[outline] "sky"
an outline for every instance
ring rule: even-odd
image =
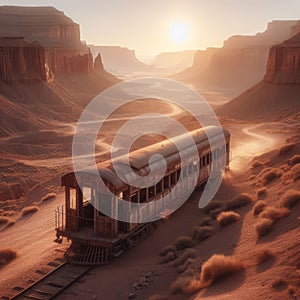
[[[149,56],[168,51],[178,51],[188,49],[203,49],[222,46],[224,40],[235,34],[254,34],[265,30],[268,22],[272,20],[300,19],[300,0],[179,0],[56,0],[10,0],[4,1],[0,0],[0,5],[39,6],[53,6],[62,11],[81,26],[81,38],[89,44],[102,45],[117,45],[127,47],[135,50],[138,56]]]

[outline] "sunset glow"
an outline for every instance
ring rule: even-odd
[[[182,22],[175,22],[171,25],[170,30],[170,36],[172,41],[178,44],[180,44],[185,42],[188,40],[189,34],[188,28],[186,24]]]

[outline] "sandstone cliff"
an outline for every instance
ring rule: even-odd
[[[254,86],[247,90],[231,101],[218,109],[218,113],[223,116],[237,119],[248,120],[253,120],[257,119],[266,120],[280,120],[284,118],[289,117],[299,120],[300,102],[300,32],[298,34],[281,44],[273,46],[269,52],[268,62],[265,74],[264,79]]]
[[[175,78],[184,81],[190,82],[196,86],[208,89],[221,90],[227,89],[228,93],[234,96],[240,93],[245,89],[263,79],[267,63],[269,48],[275,44],[282,42],[291,36],[291,32],[296,29],[297,21],[274,21],[269,23],[267,29],[263,33],[259,33],[253,36],[234,36],[225,41],[222,48],[207,49],[205,54],[201,51],[196,53],[193,66],[187,70],[176,75]]]

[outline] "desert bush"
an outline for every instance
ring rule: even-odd
[[[300,179],[300,164],[297,164],[293,166],[291,170],[291,173],[293,177],[293,180],[296,181]]]
[[[256,254],[256,263],[259,264],[260,264],[266,261],[275,257],[275,255],[272,250],[271,250],[267,248],[261,248],[263,249],[259,249]]]
[[[280,200],[279,203],[280,206],[283,207],[290,209],[297,204],[300,200],[300,191],[295,190],[291,190],[287,192],[286,192]]]
[[[282,174],[281,171],[274,168],[272,168],[267,171],[261,174],[261,177],[263,184],[268,184],[277,178],[281,177]]]
[[[211,235],[214,230],[215,229],[211,226],[196,226],[193,231],[193,240],[196,242],[200,242],[207,238]]]
[[[4,250],[0,250],[0,265],[4,265],[8,263],[17,257],[17,252],[15,250],[9,249],[2,249]]]
[[[39,207],[37,206],[30,206],[23,208],[23,210],[21,211],[21,215],[23,216],[37,212],[39,209]]]
[[[165,256],[166,255],[170,252],[176,252],[176,248],[175,245],[171,245],[171,244],[166,246],[161,250],[160,254],[161,256]]]
[[[172,283],[170,288],[172,293],[175,294],[180,293],[184,293],[185,290],[189,285],[191,281],[191,278],[186,277],[182,277],[180,276]]]
[[[273,220],[265,218],[260,218],[258,221],[258,222],[255,227],[256,232],[258,237],[262,237],[266,235],[271,231],[272,231],[274,222]]]
[[[283,278],[279,278],[275,279],[272,283],[272,288],[275,289],[279,288],[279,287],[287,285],[286,279],[285,281]]]
[[[216,208],[210,211],[209,214],[211,218],[212,219],[216,219],[219,214],[225,210],[224,207],[218,207],[220,208]]]
[[[256,215],[260,214],[267,206],[265,201],[259,200],[261,201],[259,201],[254,205],[253,210],[253,214]]]
[[[264,163],[262,161],[258,160],[254,160],[251,164],[251,168],[253,169],[264,166]]]
[[[211,217],[207,216],[206,217],[205,216],[201,222],[201,226],[210,226],[212,224],[212,220]]]
[[[151,296],[146,300],[168,300],[168,297],[164,295],[163,295],[156,294]]]
[[[296,143],[289,143],[285,145],[280,148],[278,153],[281,157],[282,156],[288,153],[294,148],[295,144]]]
[[[217,218],[217,220],[222,227],[224,227],[232,223],[236,222],[240,219],[240,215],[232,211],[227,211],[229,212],[222,212]]]
[[[202,269],[200,276],[200,281],[206,283],[211,284],[229,274],[243,269],[244,267],[243,263],[237,258],[233,256],[227,256],[216,254],[210,258],[203,264]]]
[[[261,188],[257,191],[257,195],[258,197],[266,194],[267,190],[266,188]]]
[[[0,225],[2,225],[7,224],[10,220],[8,217],[0,216]]]
[[[173,252],[169,252],[161,259],[160,263],[163,264],[168,263],[175,260],[177,257],[176,253]]]
[[[183,250],[187,248],[192,248],[194,245],[194,243],[191,237],[187,236],[182,236],[178,238],[177,238],[175,242],[175,246],[177,250]]]
[[[56,193],[48,193],[48,194],[41,198],[41,202],[43,202],[47,201],[56,197]]]
[[[260,218],[265,218],[269,219],[273,221],[275,221],[278,219],[285,217],[290,214],[290,212],[287,208],[283,207],[266,207],[259,215]]]
[[[250,203],[252,203],[253,199],[247,194],[243,193],[241,194],[236,196],[230,200],[226,203],[226,210],[231,210],[239,208],[244,206]]]
[[[223,201],[218,200],[214,200],[210,202],[203,208],[203,209],[205,213],[208,213],[213,210],[219,208],[223,207],[224,203]]]
[[[299,163],[300,163],[300,155],[296,154],[298,155],[293,155],[295,156],[291,157],[290,162],[291,165],[295,165]]]
[[[15,221],[11,220],[7,223],[7,227],[10,227],[14,225],[15,223]]]
[[[173,266],[176,267],[177,267],[183,264],[190,258],[196,258],[198,254],[198,253],[195,249],[191,248],[187,249],[181,254],[180,255],[175,261],[174,259]]]

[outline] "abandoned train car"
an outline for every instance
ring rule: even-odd
[[[55,221],[57,241],[61,241],[64,236],[73,242],[65,254],[66,259],[71,262],[81,264],[103,264],[118,256],[129,247],[134,246],[138,240],[148,235],[155,225],[153,222],[137,223],[120,221],[116,218],[111,218],[104,214],[93,205],[97,201],[101,202],[103,194],[98,185],[99,176],[86,170],[76,174],[72,173],[67,174],[62,177],[62,184],[65,188],[65,204],[55,210]],[[229,168],[230,133],[226,130],[211,126],[204,129],[200,129],[189,132],[197,145],[198,157],[191,157],[183,164],[174,144],[168,140],[131,152],[129,161],[130,167],[140,174],[149,173],[149,158],[154,154],[161,154],[167,163],[166,171],[164,177],[153,186],[142,188],[133,187],[123,182],[116,173],[110,161],[98,166],[98,170],[106,186],[119,198],[131,202],[140,203],[155,202],[167,195],[165,202],[159,209],[160,212],[171,203],[177,201],[189,188],[192,175],[197,171],[197,182],[192,186],[197,188],[207,181],[213,164],[221,163]],[[178,194],[173,194],[172,190],[177,183],[181,175],[182,181]],[[210,132],[210,136],[214,136],[213,143],[209,143],[205,130]],[[114,212],[118,213],[118,207],[110,207]],[[186,140],[186,135],[180,135],[179,139]],[[78,177],[83,184],[79,188]],[[157,213],[157,207],[152,213]]]

